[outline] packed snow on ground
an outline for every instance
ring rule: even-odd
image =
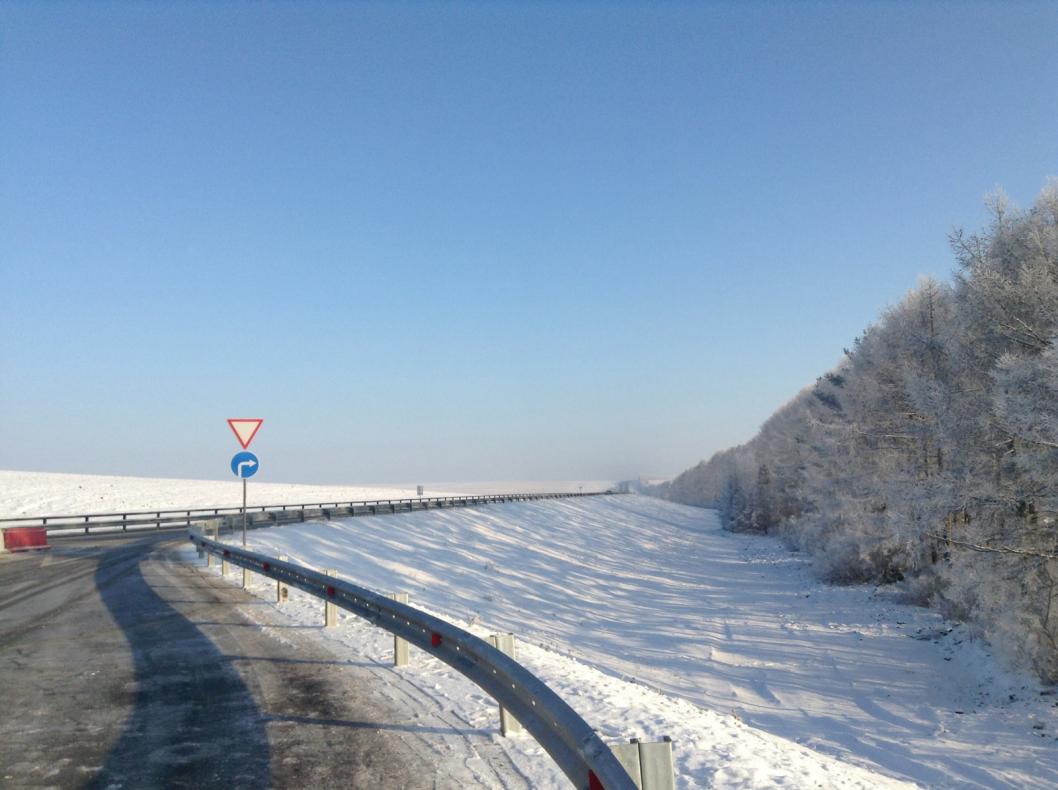
[[[813,578],[805,562],[771,538],[724,533],[713,512],[630,495],[520,503],[310,523],[252,532],[252,549],[335,570],[347,579],[381,592],[409,591],[415,604],[483,634],[505,630],[519,635],[522,662],[554,687],[608,739],[674,737],[680,787],[883,786],[905,781],[938,787],[1058,787],[1058,707],[1052,692],[1026,675],[1002,669],[983,644],[930,610],[903,605],[886,588],[825,586]],[[456,686],[446,691],[457,705],[466,693]]]
[[[675,759],[679,788],[717,787],[722,788],[896,788],[910,785],[831,758],[744,724],[736,715],[712,711],[647,687],[631,679],[616,677],[581,660],[529,642],[519,641],[516,658],[577,710],[609,744],[635,737],[654,740],[666,734],[676,741]],[[542,748],[526,733],[500,738],[498,707],[484,692],[443,663],[411,647],[411,666],[388,670],[399,674],[400,687],[415,689],[417,700],[398,690],[387,696],[405,718],[418,717],[415,708],[422,705],[428,713],[440,712],[460,724],[463,735],[456,744],[446,737],[453,763],[438,766],[438,776],[458,778],[466,768],[464,754],[475,752],[475,737],[491,736],[491,744],[505,750],[520,774],[532,788],[569,788],[569,782]],[[286,604],[275,605],[275,582],[251,579],[249,588],[299,627],[315,626],[314,636],[332,641],[351,660],[388,668],[392,660],[392,636],[349,613],[339,612],[339,628],[323,629],[323,601],[293,589]],[[414,605],[485,638],[498,630],[473,619],[457,619],[415,600]],[[190,546],[184,549],[188,562],[197,562],[204,573],[220,574],[219,566],[205,567]],[[228,578],[233,584],[241,581],[241,573],[236,567]],[[264,622],[261,612],[247,606],[247,614]],[[341,564],[329,562],[319,568]]]

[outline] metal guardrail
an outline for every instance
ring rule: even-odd
[[[423,509],[468,506],[489,503],[604,495],[611,491],[599,492],[551,493],[528,493],[343,501],[307,504],[268,505],[247,507],[249,523],[254,526],[294,523],[315,518],[351,517],[389,512],[394,513]],[[182,529],[208,520],[231,519],[225,526],[230,526],[237,516],[241,521],[241,506],[169,509],[51,516],[29,516],[0,518],[0,528],[33,526],[48,528],[49,537],[60,537],[75,530],[82,534],[87,534],[147,529]]]
[[[197,547],[234,565],[294,587],[361,617],[443,661],[479,686],[514,716],[548,753],[577,789],[586,790],[636,790],[636,784],[611,750],[582,718],[542,681],[514,660],[471,633],[419,610],[343,580],[286,561],[282,561],[209,539],[192,531],[190,539]]]

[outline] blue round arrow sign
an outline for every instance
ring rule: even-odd
[[[257,456],[251,452],[245,451],[235,454],[231,461],[231,469],[233,474],[237,477],[246,479],[253,476],[259,470],[259,462]]]

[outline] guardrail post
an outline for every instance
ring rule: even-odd
[[[672,757],[672,739],[666,735],[660,742],[645,743],[636,738],[631,738],[628,744],[617,744],[612,747],[613,753],[625,768],[640,790],[675,790],[675,773]]]
[[[675,775],[672,756],[672,740],[666,735],[662,741],[650,743],[639,743],[640,762],[641,766],[644,790],[675,790]]]
[[[205,538],[215,538],[215,535],[211,535],[211,522],[208,521],[204,523],[203,531]],[[212,568],[215,562],[213,552],[206,552],[206,559],[207,567]],[[200,554],[203,551],[200,546]]]
[[[226,576],[228,573],[230,568],[230,564],[227,558],[222,558],[221,569],[222,575]]]
[[[629,743],[614,744],[611,749],[615,756],[628,773],[639,790],[644,790],[638,744],[637,739],[632,739]]]
[[[337,626],[337,607],[327,599],[324,608],[324,627],[328,628]],[[337,577],[337,570],[333,569],[326,569],[324,572],[327,576]]]
[[[277,579],[276,584],[276,603],[282,603],[286,601],[289,594],[287,586],[282,581]],[[285,563],[288,559],[288,555],[279,555],[278,560]]]
[[[507,634],[494,634],[489,636],[488,641],[494,648],[515,660],[515,649],[514,634]],[[510,734],[521,732],[523,727],[511,713],[501,706],[500,713],[501,736],[506,737]]]
[[[398,636],[394,635],[394,666],[401,666],[408,665],[410,661],[409,654],[409,643],[405,640]],[[410,601],[409,593],[405,592],[390,594],[390,599],[407,605]]]

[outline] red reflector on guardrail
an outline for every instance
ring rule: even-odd
[[[230,551],[228,550],[224,550],[223,552],[223,556],[226,557],[230,557]]]
[[[431,633],[431,646],[436,647],[441,646],[442,642],[442,636],[437,633]]]
[[[327,586],[326,591],[327,596],[332,598],[335,597],[336,591],[333,586]]]
[[[3,547],[9,551],[19,551],[49,548],[47,540],[47,532],[45,527],[18,527],[3,529]]]
[[[263,564],[263,570],[266,572],[270,571],[270,563],[266,562],[264,563]]]
[[[589,790],[605,790],[605,789],[601,782],[593,771],[589,771]]]

